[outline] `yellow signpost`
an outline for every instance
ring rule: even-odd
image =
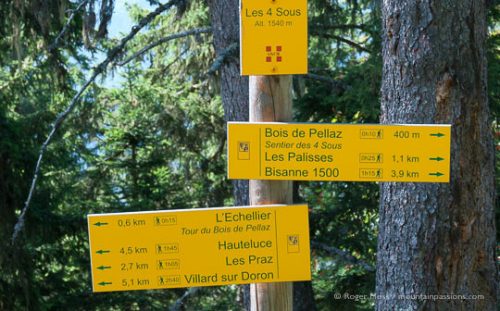
[[[307,73],[307,0],[240,0],[240,47],[241,75],[268,75],[301,74]]]
[[[450,125],[364,125],[308,124],[278,123],[245,123],[229,122],[228,127],[228,175],[230,179],[304,180],[327,181],[375,181],[414,182],[449,182],[450,142]]]
[[[88,219],[93,289],[96,292],[155,289],[253,283],[311,280],[308,217],[307,205],[271,205],[269,206],[229,208],[219,208],[88,215]]]

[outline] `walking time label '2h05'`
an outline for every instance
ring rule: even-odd
[[[229,122],[228,127],[228,174],[230,179],[345,181],[370,181],[419,182],[449,182],[450,170],[450,125],[364,125],[310,124],[278,123],[245,123]]]
[[[310,257],[308,217],[307,205],[266,205],[257,207],[215,208],[163,211],[88,215],[88,220],[91,260],[92,282],[94,292],[120,291],[237,284],[310,280]]]

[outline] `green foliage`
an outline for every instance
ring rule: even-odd
[[[100,190],[97,196],[91,199],[96,206],[91,208],[91,212],[125,211],[205,207],[213,205],[222,205],[229,192],[222,175],[225,166],[223,152],[225,142],[220,97],[206,98],[190,91],[188,85],[178,84],[174,79],[167,85],[157,85],[136,69],[129,68],[122,88],[101,92],[97,99],[99,103],[99,132],[88,142],[94,152],[86,158],[88,181],[95,181],[92,186]]]
[[[310,225],[311,229],[311,239],[317,243],[332,246],[347,252],[356,258],[375,266],[377,212],[378,186],[374,184],[344,183],[320,183],[314,182],[302,188],[302,196],[313,209]],[[366,270],[361,266],[318,249],[314,251],[313,281],[318,307],[322,310],[337,309],[344,310],[363,309],[372,305],[373,301],[360,301],[334,298],[336,294],[369,295],[374,292],[374,273]]]
[[[225,177],[225,130],[220,99],[203,77],[204,67],[199,64],[208,64],[212,51],[209,42],[203,41],[195,51],[191,50],[179,59],[173,51],[187,49],[202,38],[187,38],[176,41],[165,54],[153,55],[156,61],[147,67],[137,62],[126,68],[122,85],[115,89],[95,86],[84,98],[72,117],[67,120],[44,157],[42,172],[28,217],[21,249],[11,249],[9,243],[16,218],[27,193],[38,151],[56,115],[64,109],[81,81],[88,59],[75,52],[82,41],[75,41],[67,52],[75,58],[60,57],[59,61],[70,68],[63,77],[55,74],[60,67],[45,61],[47,56],[39,48],[39,40],[24,40],[21,60],[11,59],[6,52],[0,58],[4,63],[0,70],[0,147],[0,205],[2,223],[0,236],[3,252],[0,258],[3,273],[0,277],[0,309],[4,310],[79,310],[165,309],[183,294],[184,290],[120,293],[91,295],[86,219],[88,213],[222,206],[230,197],[230,190]],[[204,290],[192,304],[201,306],[226,306],[234,301],[234,288]],[[149,37],[137,38],[137,50],[154,35],[159,38],[166,32],[175,32],[181,25],[176,14],[172,13],[155,20],[148,33]],[[182,19],[182,28],[207,23],[207,8],[193,3]],[[60,24],[43,38],[45,48],[61,29]],[[79,30],[70,27],[67,38],[72,38]],[[138,18],[145,13],[134,7],[132,14]],[[5,36],[0,43],[6,45],[13,37]],[[14,33],[6,26],[2,31]],[[103,41],[105,47],[112,44]]]
[[[76,4],[66,0],[38,1],[7,1],[0,9],[0,230],[0,310],[163,310],[172,305],[185,293],[185,289],[111,293],[96,295],[91,293],[86,214],[99,213],[222,206],[232,202],[230,184],[226,179],[225,130],[218,81],[205,73],[213,62],[214,54],[210,34],[189,36],[170,41],[148,51],[124,67],[107,73],[119,77],[117,86],[95,84],[60,130],[55,140],[48,148],[20,247],[12,248],[9,243],[14,225],[27,194],[38,153],[54,119],[65,108],[91,66],[89,53],[113,46],[117,40],[97,36],[100,26],[89,24],[88,18],[99,6],[85,7],[69,25],[62,47],[49,53],[48,48],[67,20],[69,8],[76,9]],[[379,84],[381,73],[380,40],[380,19],[376,1],[361,0],[310,1],[309,76],[294,77],[294,118],[299,122],[377,123],[379,112]],[[299,195],[311,208],[310,233],[314,243],[335,248],[352,256],[347,258],[314,245],[312,256],[313,285],[318,310],[369,310],[373,308],[373,299],[339,299],[335,294],[368,295],[374,292],[375,275],[358,261],[375,267],[377,223],[378,185],[374,183],[346,183],[304,182],[299,184]],[[204,1],[187,1],[152,21],[146,30],[132,40],[124,59],[160,38],[186,30],[210,26],[208,9]],[[241,293],[236,286],[202,288],[185,300],[185,310],[240,310]],[[496,119],[500,110],[498,6],[490,12],[490,34],[488,42],[490,105]],[[137,22],[149,12],[137,6],[130,6],[130,15]],[[37,7],[41,13],[34,18]]]
[[[489,19],[489,36],[487,42],[488,74],[488,87],[491,112],[496,120],[500,115],[500,5],[495,5],[489,12],[488,21]]]
[[[487,42],[488,74],[488,89],[489,101],[492,117],[493,115],[493,130],[495,147],[496,171],[496,184],[497,194],[500,192],[500,122],[499,118],[500,114],[500,5],[496,4],[495,6],[492,6],[488,13],[489,36]],[[500,245],[498,241],[500,241],[500,218],[500,201],[497,195],[496,208],[496,222],[497,234],[496,238],[497,242],[496,255],[497,261],[500,265]]]

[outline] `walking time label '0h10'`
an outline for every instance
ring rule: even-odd
[[[120,291],[237,284],[311,280],[308,216],[308,209],[306,205],[271,205],[269,206],[225,208],[218,208],[88,215],[88,220],[91,260],[92,282],[94,292]]]
[[[230,179],[345,181],[442,182],[449,182],[450,170],[450,125],[364,125],[308,124],[280,123],[247,123],[229,122],[228,127],[228,175]]]

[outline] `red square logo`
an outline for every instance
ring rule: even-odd
[[[276,50],[279,52],[282,51],[282,46],[276,46]]]
[[[266,52],[271,52],[272,51],[272,47],[270,46],[266,46]]]
[[[267,58],[266,56],[266,62],[271,62],[272,60],[272,58],[268,56]]]
[[[282,57],[281,56],[277,56],[277,62],[281,62],[282,61]]]

